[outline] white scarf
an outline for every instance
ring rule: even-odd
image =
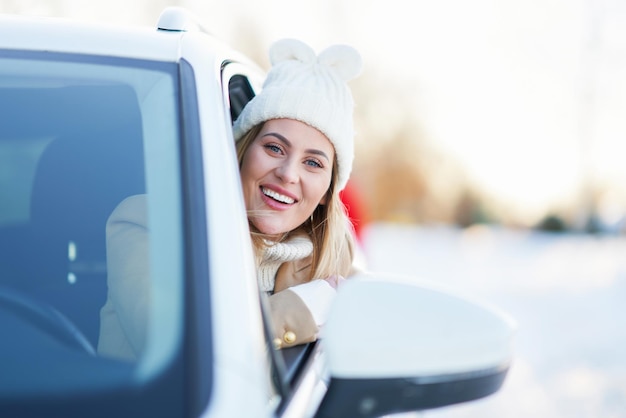
[[[272,292],[274,288],[276,275],[279,268],[284,262],[293,261],[303,259],[311,255],[313,250],[313,245],[310,239],[305,236],[296,236],[284,242],[267,242],[268,246],[264,250],[260,264],[257,270],[257,279],[261,291]]]

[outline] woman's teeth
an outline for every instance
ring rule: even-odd
[[[266,188],[262,188],[262,192],[267,196],[282,203],[288,204],[292,204],[296,201],[295,200],[287,196],[278,193],[272,190]]]

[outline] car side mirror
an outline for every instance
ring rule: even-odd
[[[512,360],[512,344],[515,325],[510,317],[485,305],[431,286],[373,276],[360,276],[348,280],[339,290],[328,321],[323,330],[322,341],[331,379],[328,390],[319,410],[318,417],[375,417],[389,414],[430,409],[481,398],[496,392],[502,385]]]

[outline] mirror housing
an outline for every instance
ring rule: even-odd
[[[515,325],[511,318],[495,309],[428,284],[388,277],[362,275],[349,279],[339,290],[327,323],[323,330],[322,340],[331,378],[328,390],[317,417],[375,417],[387,414],[430,409],[481,398],[497,391],[504,381],[512,359],[512,344]]]

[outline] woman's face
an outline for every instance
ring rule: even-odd
[[[308,219],[319,204],[325,204],[325,196],[330,187],[334,157],[334,147],[324,134],[304,123],[289,119],[275,119],[266,122],[260,132],[252,142],[243,157],[241,165],[241,177],[245,202],[250,221],[261,233],[271,236],[276,236],[295,229]]]

